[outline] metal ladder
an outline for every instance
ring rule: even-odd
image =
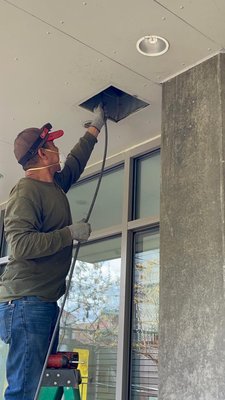
[[[46,368],[45,374],[43,378],[42,385],[39,395],[38,400],[58,400],[62,399],[63,394],[65,400],[81,400],[79,388],[79,384],[81,383],[81,377],[79,369],[58,369]]]

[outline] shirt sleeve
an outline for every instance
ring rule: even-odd
[[[72,238],[68,227],[48,232],[41,232],[42,228],[42,223],[41,208],[39,207],[27,198],[23,197],[17,197],[16,202],[14,198],[15,194],[9,201],[7,205],[4,222],[4,226],[6,239],[10,244],[12,257],[17,260],[38,258],[51,255],[63,249],[64,247],[72,245]]]
[[[97,140],[93,135],[87,132],[85,134],[73,148],[67,157],[64,167],[61,172],[55,174],[54,178],[58,185],[63,189],[65,193],[70,189],[71,185],[75,183],[79,178],[83,171],[89,159],[95,144],[96,144]]]

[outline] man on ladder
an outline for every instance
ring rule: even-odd
[[[54,145],[54,140],[62,136],[64,131],[51,132],[51,124],[44,125],[41,129],[33,128],[26,129],[17,136],[14,145],[14,152],[17,159],[25,171],[25,175],[11,191],[5,214],[5,234],[10,250],[9,262],[0,280],[0,338],[9,345],[6,374],[8,383],[5,394],[4,400],[33,400],[59,311],[57,301],[65,293],[65,280],[71,263],[73,238],[79,241],[86,241],[90,234],[90,225],[82,221],[73,224],[68,201],[65,194],[69,189],[79,178],[85,167],[97,141],[97,137],[104,123],[104,112],[100,106],[95,111],[95,116],[88,130],[67,156],[64,168],[61,171],[58,148]],[[51,352],[56,353],[58,341],[58,334]]]

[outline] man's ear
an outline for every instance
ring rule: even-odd
[[[46,153],[45,153],[43,148],[39,148],[38,151],[38,153],[37,153],[41,159],[46,159],[47,157]]]

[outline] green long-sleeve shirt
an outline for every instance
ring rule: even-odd
[[[65,279],[70,266],[72,253],[72,240],[70,231],[68,227],[72,222],[69,204],[65,194],[73,183],[77,181],[83,171],[97,140],[94,136],[86,132],[77,145],[73,148],[68,156],[63,171],[54,175],[54,182],[45,182],[26,177],[21,179],[13,189],[10,194],[5,213],[5,231],[6,239],[10,246],[11,252],[8,263],[0,281],[0,302],[15,299],[24,296],[37,296],[48,301],[55,301],[61,297],[65,291]]]

